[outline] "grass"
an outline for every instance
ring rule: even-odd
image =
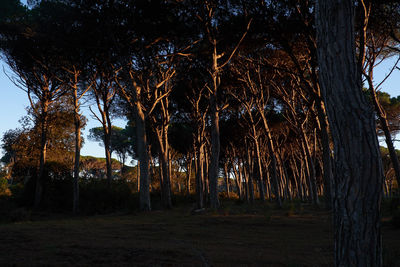
[[[240,205],[233,203],[224,203],[223,207],[219,210],[197,215],[192,215],[188,206],[176,208],[169,211],[156,211],[148,213],[103,215],[87,217],[68,217],[64,215],[48,215],[32,221],[4,224],[0,224],[0,266],[163,266],[328,266],[332,266],[333,252],[331,219],[329,213],[314,208],[298,206],[295,210],[290,204],[288,209],[278,210],[266,205],[258,204],[254,206]],[[386,266],[400,266],[400,230],[392,227],[390,223],[383,222],[383,231],[384,253]]]

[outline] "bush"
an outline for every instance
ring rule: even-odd
[[[89,214],[97,214],[113,212],[117,210],[131,211],[139,206],[138,201],[138,196],[132,194],[134,185],[122,180],[116,180],[111,182],[109,187],[107,180],[103,179],[101,180],[91,180],[85,181],[80,184],[80,208],[81,212]]]
[[[8,180],[4,178],[0,178],[0,197],[4,196],[8,197],[11,196],[12,193],[11,192],[8,185]]]

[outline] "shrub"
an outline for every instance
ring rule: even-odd
[[[0,178],[0,197],[3,196],[9,197],[12,194],[9,188],[7,179],[3,178]]]

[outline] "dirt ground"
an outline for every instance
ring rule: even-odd
[[[119,214],[69,218],[65,216],[38,219],[31,221],[0,225],[0,266],[332,266],[333,251],[331,217],[327,211],[302,209],[300,212],[267,208],[237,210],[233,207],[203,214],[191,214],[190,207],[173,209],[172,211],[158,211],[125,215]],[[400,266],[400,229],[396,229],[384,218],[383,227],[384,260],[386,266]]]

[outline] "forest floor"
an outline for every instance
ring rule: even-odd
[[[215,266],[332,266],[333,252],[331,217],[328,212],[299,204],[278,210],[266,205],[251,207],[232,203],[217,211],[193,215],[189,206],[176,208],[168,211],[155,211],[147,213],[101,215],[81,217],[72,217],[65,215],[36,214],[31,221],[0,224],[0,266]],[[388,218],[383,218],[383,237],[385,266],[400,266],[400,230],[393,227]]]

